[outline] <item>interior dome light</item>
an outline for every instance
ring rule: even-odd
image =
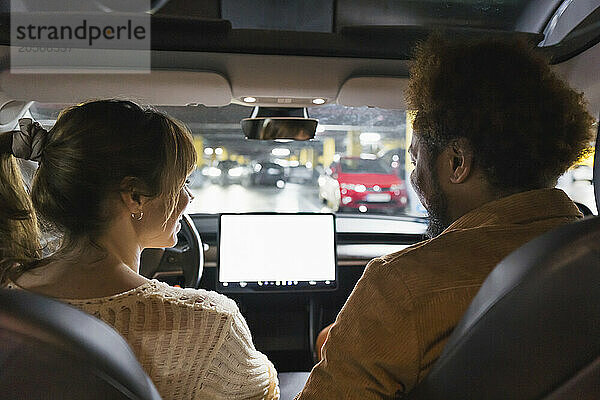
[[[321,98],[316,98],[312,100],[312,103],[316,105],[321,105],[325,103],[326,101],[325,99]]]
[[[244,97],[243,100],[244,102],[249,103],[254,103],[258,100],[254,97]]]

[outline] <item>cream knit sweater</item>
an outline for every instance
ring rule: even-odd
[[[218,293],[202,290],[174,288],[155,279],[134,289],[109,297],[81,300],[61,299],[97,317],[115,328],[129,343],[141,364],[150,377],[165,400],[186,399],[277,399],[279,395],[278,382],[275,369],[269,360],[254,348],[249,329],[234,301]],[[12,282],[7,287],[18,288]]]

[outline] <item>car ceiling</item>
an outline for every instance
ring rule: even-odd
[[[345,27],[371,25],[383,26],[398,25],[408,26],[443,25],[527,32],[540,32],[554,11],[560,4],[561,0],[360,0],[305,0],[301,1],[269,0],[205,0],[201,1],[179,0],[170,0],[154,14],[159,15],[186,16],[228,20],[234,29],[278,30],[335,33],[342,31]]]
[[[444,25],[529,32],[540,32],[554,11],[560,4],[562,0],[300,0],[150,0],[151,12],[157,16],[173,16],[209,19],[215,21],[226,21],[234,29],[278,30],[333,33],[339,32],[345,27],[361,25],[403,25],[407,26]],[[95,0],[86,2],[71,1],[69,6],[72,11],[131,10],[131,5],[125,2],[121,5],[112,0]],[[52,11],[51,3],[38,0],[16,0],[21,10]],[[8,2],[0,0],[0,10],[8,11]]]
[[[543,38],[541,32],[562,2],[558,0],[428,0],[424,1],[388,0],[316,0],[297,1],[271,0],[162,0],[166,4],[152,15],[152,73],[147,76],[148,81],[132,85],[127,76],[111,75],[121,86],[113,95],[133,96],[141,101],[159,104],[178,104],[197,103],[209,105],[224,105],[229,101],[240,104],[245,96],[258,97],[260,105],[281,105],[280,100],[292,101],[288,106],[305,106],[314,97],[324,98],[329,103],[341,102],[350,105],[367,105],[388,108],[404,109],[405,105],[397,93],[386,95],[386,91],[402,90],[405,85],[414,44],[442,25],[445,33],[454,37],[477,37],[483,34],[499,36],[519,35],[536,44]],[[88,75],[87,84],[69,85],[69,76],[38,75],[37,79],[10,74],[8,70],[10,37],[8,17],[5,13],[0,20],[0,66],[4,69],[2,82],[13,82],[9,91],[3,84],[4,98],[31,100],[31,94],[37,91],[35,101],[71,102],[107,94],[94,86],[94,81],[103,82],[100,75]],[[159,71],[168,73],[160,81],[194,82],[189,89],[182,84],[177,86],[178,96],[170,95],[164,85],[153,89],[153,75]],[[562,62],[576,55],[568,46],[556,45],[548,49],[560,53]],[[181,73],[200,72],[212,73],[223,78],[209,75],[182,78]],[[364,97],[365,88],[380,88],[378,94]],[[595,34],[593,40],[577,46],[588,48],[598,42]],[[591,86],[589,82],[579,82],[576,86],[583,90]],[[355,77],[376,79],[357,84]],[[52,89],[64,78],[63,89]],[[138,90],[143,84],[151,88],[150,92]],[[575,75],[570,68],[562,68],[567,74]],[[376,78],[389,79],[384,83],[377,83]],[[21,0],[26,4],[34,0]]]

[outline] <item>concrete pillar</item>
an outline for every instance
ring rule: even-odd
[[[306,164],[308,160],[308,150],[310,149],[304,148],[300,150],[299,159],[300,166],[301,165],[306,165]]]
[[[398,148],[405,149],[406,152],[406,143],[404,139],[394,139],[392,140],[386,140],[382,141],[383,150],[386,151]]]
[[[323,154],[322,158],[323,166],[326,167],[330,166],[333,161],[335,153],[335,139],[333,138],[325,138],[323,142]]]
[[[310,148],[306,150],[308,150],[307,163],[307,167],[309,162],[310,163],[310,167],[313,168],[315,168],[318,162],[317,158],[317,154],[314,148]]]
[[[362,152],[362,146],[360,142],[360,131],[347,131],[347,140],[346,155],[352,157],[359,157]]]
[[[229,154],[226,148],[224,147],[216,147],[215,150],[216,159],[220,161],[225,160],[227,160],[229,156]],[[217,154],[217,150],[220,148],[221,150],[221,154]]]
[[[196,163],[197,167],[202,167],[204,164],[204,151],[203,138],[200,136],[194,136],[193,139],[193,143],[197,154],[197,158]]]

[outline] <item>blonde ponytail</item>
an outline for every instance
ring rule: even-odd
[[[29,194],[28,194],[17,162],[11,153],[12,143],[12,134],[9,132],[0,134],[0,285],[4,284],[13,271],[18,269],[25,263],[39,259],[40,255],[39,230],[37,221]]]

